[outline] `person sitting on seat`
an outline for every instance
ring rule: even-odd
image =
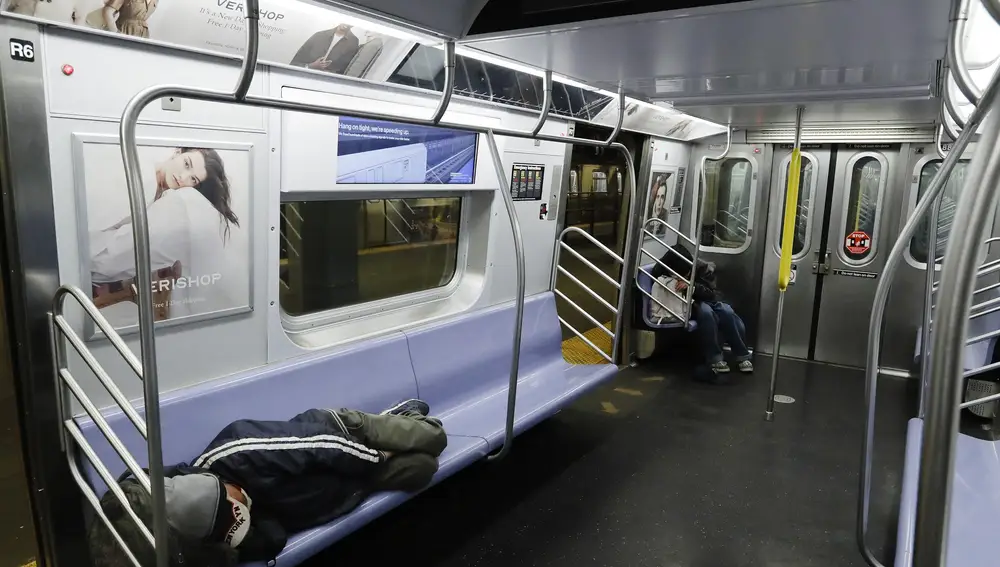
[[[731,305],[724,301],[717,289],[714,265],[699,261],[694,273],[693,302],[691,316],[698,324],[696,332],[706,361],[715,374],[727,373],[731,370],[723,355],[721,338],[728,343],[740,371],[746,373],[753,373],[753,365],[750,359],[751,355],[747,346],[745,326],[741,318],[736,314]],[[664,264],[676,273],[691,281],[693,261],[691,253],[683,247],[678,245],[669,249],[653,268],[652,275],[656,278],[666,275],[677,277],[664,268]],[[678,278],[675,290],[682,295],[687,292],[687,284]]]
[[[184,463],[165,468],[166,515],[170,530],[171,564],[223,567],[254,561],[271,562],[283,550],[289,534],[322,525],[355,509],[370,494],[381,491],[417,492],[429,485],[438,467],[437,459],[448,443],[441,421],[428,415],[430,406],[419,400],[406,400],[377,415],[354,410],[311,409],[287,421],[238,420],[225,427],[191,465]],[[109,493],[102,498],[102,507],[142,565],[153,565],[153,552],[118,501]],[[91,549],[96,567],[115,567],[131,565],[102,521],[96,520],[90,532]],[[151,508],[149,495],[127,473],[118,481],[137,515],[150,526]]]

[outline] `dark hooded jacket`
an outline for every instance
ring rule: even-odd
[[[678,274],[686,278],[690,278],[693,259],[691,253],[685,248],[678,245],[669,249],[654,266],[651,273],[654,278],[665,276],[674,277]],[[693,300],[705,302],[719,301],[721,297],[717,289],[714,267],[699,260],[695,276],[695,286],[693,296]],[[664,264],[670,268],[674,273],[664,268]]]

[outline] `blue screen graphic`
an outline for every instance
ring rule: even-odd
[[[396,122],[342,117],[339,121],[338,146],[338,184],[470,184],[474,182],[477,139],[477,134],[463,131],[436,127],[410,125]]]

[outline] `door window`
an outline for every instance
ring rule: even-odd
[[[877,232],[879,223],[878,217],[882,192],[886,184],[887,170],[884,157],[878,154],[859,154],[850,161],[848,167],[848,189],[845,193],[846,200],[844,210],[844,229],[841,236],[840,255],[845,263],[857,265],[867,263],[874,256],[878,236]]]
[[[705,201],[700,225],[700,244],[705,247],[717,248],[724,253],[740,253],[748,247],[750,241],[749,228],[752,217],[754,169],[753,164],[746,158],[728,158],[718,161],[708,161],[705,168],[707,188],[703,193]]]
[[[945,248],[950,232],[959,194],[963,186],[968,160],[958,162],[951,173],[946,186],[941,197],[941,205],[937,225],[935,257],[939,259],[943,256]],[[909,246],[909,255],[914,262],[923,265],[927,263],[928,251],[928,214],[919,224]],[[942,163],[940,159],[926,162],[920,169],[916,194],[911,203],[911,212],[915,207],[917,202],[923,197],[931,182],[939,170]]]
[[[799,199],[796,216],[792,252],[792,257],[798,257],[808,250],[811,233],[811,219],[810,208],[815,193],[816,179],[814,174],[815,168],[815,160],[807,154],[802,154],[800,170]],[[783,232],[785,209],[787,205],[787,186],[791,163],[790,154],[784,161],[783,173],[779,187],[784,192],[784,196],[780,213],[782,221],[778,226],[777,252],[779,255],[783,242]]]

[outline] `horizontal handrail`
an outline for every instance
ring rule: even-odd
[[[150,545],[155,547],[154,539],[144,522],[142,522],[127,500],[116,479],[100,459],[73,419],[64,421],[64,427],[112,493],[139,528],[140,531]],[[73,452],[69,450],[70,459],[73,460]],[[145,491],[149,492],[149,486],[144,486]],[[86,483],[89,490],[93,493],[88,483]]]
[[[559,246],[574,255],[577,259],[612,285],[619,289],[621,288],[621,284],[587,259],[563,241],[559,241]]]
[[[136,428],[145,440],[147,436],[146,423],[141,417],[87,347],[73,330],[62,315],[53,315],[52,322],[73,347],[109,393],[113,399],[129,420]]]
[[[618,315],[618,309],[603,298],[584,283],[573,275],[567,270],[561,266],[557,266],[558,272],[564,275],[587,292],[595,299],[615,314]]]
[[[596,238],[589,233],[577,227],[570,226],[564,229],[558,240],[562,241],[565,236],[570,233],[574,233],[582,235],[589,241],[614,259],[617,263],[622,264],[624,263],[624,259],[614,251],[602,243]]]
[[[1000,362],[997,362],[964,371],[963,376],[965,378],[978,375],[995,369],[1000,368]]]
[[[686,303],[686,298],[678,293],[677,292],[661,282],[650,273],[641,267],[638,267],[639,271],[641,272],[651,279],[654,285],[656,285],[662,288],[670,293],[683,302]]]
[[[600,348],[584,335],[562,318],[557,316],[558,320],[579,338],[597,352],[610,363],[614,363],[612,358]]]
[[[670,308],[664,304],[651,294],[644,289],[640,287],[639,291],[666,310],[677,319],[679,323],[683,323],[687,320],[685,317],[675,312]]]
[[[967,339],[966,344],[967,346],[990,339],[996,337],[1000,337],[1000,329],[990,332]]]
[[[579,312],[598,328],[604,331],[609,336],[613,338],[614,333],[606,327],[600,322],[558,289],[554,289],[553,292],[574,308]]]
[[[959,406],[961,409],[965,409],[971,407],[998,400],[1000,400],[1000,393],[992,394],[988,396],[967,401],[960,404]]]
[[[112,447],[145,490],[150,491],[151,487],[150,480],[141,467],[125,446],[98,409],[84,392],[79,384],[66,368],[61,368],[58,375],[62,381],[70,390],[83,407],[86,412]]]
[[[669,272],[678,279],[684,282],[688,285],[692,285],[692,280],[688,277],[683,276],[667,265],[654,255],[644,248],[640,248],[640,253],[648,256],[654,260],[659,265]],[[651,277],[651,274],[646,274]]]
[[[98,516],[115,539],[134,567],[147,567],[140,564],[103,510],[99,499],[89,484],[83,477],[72,451],[66,451],[67,463],[74,481]],[[116,496],[125,508],[127,510],[132,511],[124,497],[124,493]],[[142,522],[137,522],[137,525],[143,526]],[[133,521],[137,519],[132,517]]]
[[[123,358],[139,379],[143,379],[142,365],[113,327],[101,313],[82,289],[74,285],[63,285],[56,291],[53,302],[53,313],[57,316],[62,315],[66,296],[71,295],[90,317],[101,331]]]
[[[658,224],[664,226],[692,245],[696,245],[696,242],[685,234],[678,228],[657,217],[652,217],[645,222],[642,229],[646,230],[646,225],[653,224]],[[651,237],[659,239],[654,235],[650,234]],[[666,244],[661,241],[661,244]]]

